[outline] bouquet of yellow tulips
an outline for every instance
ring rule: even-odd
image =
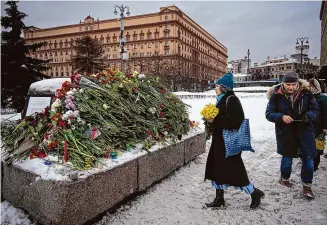
[[[316,149],[322,151],[325,149],[325,143],[326,145],[325,140],[324,134],[322,134],[320,135],[316,138]]]
[[[216,117],[219,112],[219,110],[215,105],[210,103],[210,104],[205,105],[205,106],[201,111],[200,113],[203,118],[207,121],[212,122],[215,117]]]
[[[205,127],[206,135],[206,139],[208,140],[212,136],[213,130],[213,125],[212,123],[214,118],[218,115],[219,111],[219,109],[213,104],[207,104],[201,111],[200,113],[203,118]]]

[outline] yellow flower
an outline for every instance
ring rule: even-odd
[[[200,111],[200,115],[206,120],[211,120],[215,118],[219,112],[219,111],[214,104],[208,104]]]

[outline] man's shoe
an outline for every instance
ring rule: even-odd
[[[279,183],[284,186],[288,187],[292,187],[293,185],[289,180],[289,179],[280,178]]]
[[[314,199],[314,195],[312,190],[311,187],[308,187],[304,186],[303,189],[303,196],[308,199],[310,199],[308,200]]]

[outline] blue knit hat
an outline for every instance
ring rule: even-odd
[[[216,81],[216,84],[224,86],[226,89],[231,90],[234,88],[234,83],[233,74],[229,72],[225,74],[220,78]]]

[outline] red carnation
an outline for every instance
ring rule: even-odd
[[[160,108],[164,108],[164,104],[160,104]]]
[[[43,152],[39,152],[37,155],[38,158],[45,158],[47,155]]]
[[[59,119],[58,124],[59,126],[63,128],[67,125],[66,124],[64,121],[60,120]]]
[[[152,132],[149,131],[148,134],[150,136],[152,136]]]
[[[164,115],[164,113],[162,112],[161,113],[160,111],[159,116],[161,119]]]
[[[164,94],[166,93],[166,90],[165,89],[161,89],[161,93]]]

